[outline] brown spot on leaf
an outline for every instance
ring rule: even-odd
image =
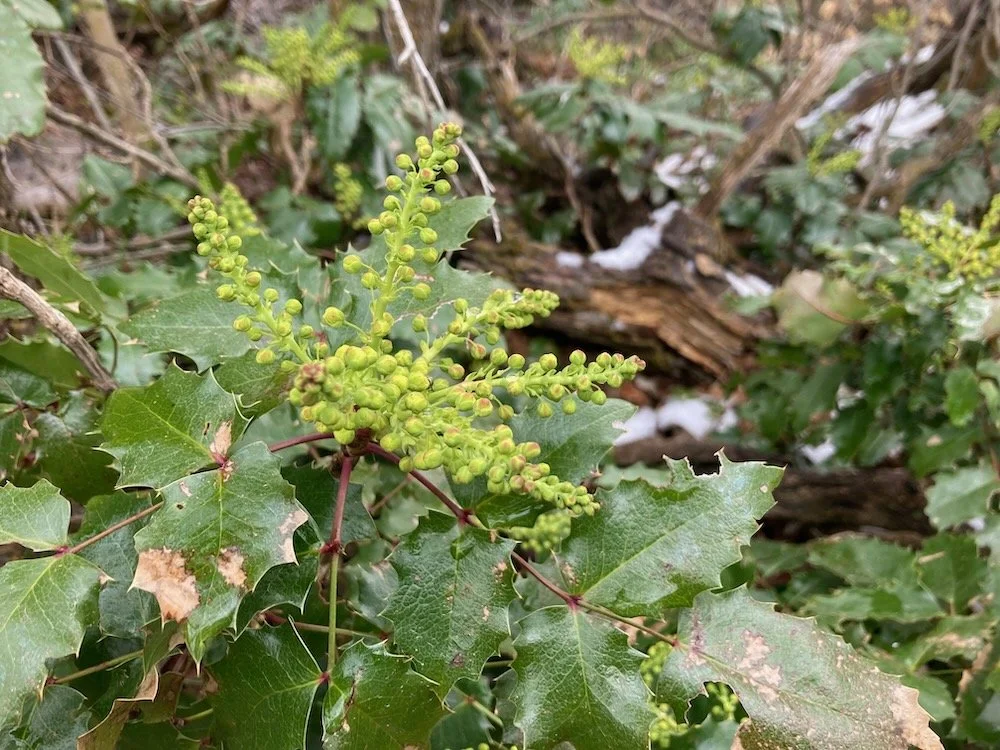
[[[918,700],[919,694],[917,690],[897,684],[893,689],[891,701],[891,709],[896,733],[908,746],[912,746],[921,750],[939,750],[943,747],[938,737],[929,727],[929,716],[919,705]]]
[[[237,547],[230,547],[223,550],[220,554],[216,562],[217,568],[224,579],[230,586],[241,588],[245,588],[246,580],[247,576],[243,568],[244,556]]]
[[[457,652],[450,661],[450,666],[457,668],[460,668],[464,666],[466,660],[464,654],[460,652]]]
[[[226,420],[221,423],[217,429],[209,448],[218,463],[222,463],[222,459],[226,457],[232,444],[232,421]]]
[[[491,609],[487,606],[482,607],[482,618],[484,622],[488,621],[491,613]]]
[[[494,575],[497,580],[501,580],[508,568],[507,561],[502,560],[493,566],[493,571]]]
[[[190,498],[192,495],[191,491],[185,481],[181,481],[179,484],[179,488],[182,494],[186,497]]]
[[[782,685],[781,668],[765,663],[772,649],[768,646],[763,636],[744,629],[742,636],[744,655],[738,666],[751,684],[769,704],[773,702],[778,698],[778,692]]]
[[[292,563],[296,562],[296,558],[293,543],[293,539],[294,531],[306,521],[308,517],[307,513],[300,507],[297,507],[289,513],[278,527],[278,531],[280,536],[280,551],[282,562],[288,563]]]
[[[179,552],[165,548],[145,550],[140,553],[138,562],[131,588],[137,588],[153,594],[160,606],[162,621],[174,620],[180,622],[186,619],[198,605],[199,599],[194,576],[187,570],[185,557]]]

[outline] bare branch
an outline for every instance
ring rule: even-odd
[[[101,391],[110,392],[117,388],[117,383],[104,367],[97,354],[71,322],[60,312],[43,299],[35,290],[19,279],[8,269],[0,267],[0,296],[20,303],[32,313],[44,327],[51,331],[63,344],[73,352],[89,372],[94,383]]]

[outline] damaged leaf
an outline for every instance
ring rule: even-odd
[[[928,725],[929,717],[919,705],[917,691],[902,685],[898,678],[881,673],[873,663],[860,656],[838,636],[819,628],[814,621],[776,613],[771,604],[756,601],[742,588],[719,594],[706,592],[698,596],[693,609],[682,616],[678,644],[671,653],[655,686],[656,701],[670,703],[682,717],[689,702],[702,691],[705,682],[724,682],[734,690],[751,720],[740,729],[739,741],[743,750],[793,747],[808,750],[908,750],[912,746],[922,750],[941,750],[940,741]]]
[[[200,660],[210,639],[234,624],[239,603],[271,567],[296,562],[293,544],[294,531],[309,518],[294,498],[293,489],[280,475],[279,462],[262,443],[253,443],[235,453],[225,467],[185,477],[163,488],[164,507],[153,516],[150,524],[134,536],[139,558],[132,586],[152,593],[157,599],[162,619],[184,623],[187,644],[195,660]]]

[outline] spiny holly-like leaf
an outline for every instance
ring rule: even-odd
[[[492,539],[488,531],[458,526],[453,518],[431,513],[395,550],[390,559],[398,574],[399,584],[383,614],[394,623],[394,640],[400,651],[413,656],[416,669],[436,682],[444,694],[458,678],[477,679],[487,658],[496,653],[502,641],[509,636],[508,607],[515,597],[509,558],[515,542],[504,539]]]
[[[602,507],[595,516],[578,518],[560,561],[560,570],[571,591],[625,616],[659,615],[665,607],[688,606],[699,592],[720,586],[720,571],[741,558],[741,548],[758,528],[757,521],[774,504],[772,492],[782,476],[782,470],[759,463],[732,463],[722,456],[719,474],[696,476],[687,461],[667,460],[672,479],[666,487],[656,487],[643,480],[627,481],[597,495]]]
[[[927,492],[927,514],[936,528],[945,529],[984,515],[988,512],[990,499],[1000,488],[1000,482],[994,469],[990,466],[984,464],[978,466],[959,469],[955,471],[938,473],[934,478],[934,484]]]
[[[49,412],[38,416],[33,425],[38,434],[35,446],[36,463],[40,472],[49,479],[69,498],[83,504],[95,495],[108,493],[114,489],[119,474],[111,467],[112,457],[97,448],[100,437],[92,434],[95,428],[92,419],[73,419],[75,415],[65,414],[61,417]]]
[[[144,388],[122,388],[111,394],[102,421],[102,431],[107,441],[100,447],[120,460],[121,470],[119,486],[161,487],[195,470],[220,461],[245,427],[246,422],[239,413],[233,396],[221,389],[210,373],[202,376],[171,367],[159,380]]]
[[[218,734],[228,748],[243,750],[297,750],[305,745],[306,725],[314,695],[322,680],[321,671],[293,627],[286,624],[279,627],[247,631],[230,647],[224,659],[212,665],[211,671],[218,684],[218,692],[211,697]]]
[[[40,692],[47,676],[46,660],[63,657],[78,651],[87,625],[95,619],[97,591],[102,570],[73,553],[36,559],[9,562],[0,568],[0,726],[16,723],[24,701],[30,694]]]
[[[131,523],[82,549],[79,554],[99,567],[112,579],[102,587],[99,598],[100,628],[103,633],[122,638],[134,637],[150,620],[156,617],[156,608],[152,597],[146,592],[130,588],[138,559],[133,535],[148,522],[144,518]],[[83,522],[73,541],[86,539],[150,507],[152,501],[143,495],[118,493],[92,498],[87,504]]]
[[[162,488],[164,506],[134,538],[140,556],[132,585],[155,595],[163,618],[185,623],[186,641],[193,657],[200,662],[209,640],[227,627],[233,626],[240,600],[253,589],[268,570],[277,565],[296,562],[293,541],[294,532],[309,516],[295,500],[292,488],[280,475],[278,459],[261,443],[254,443],[235,453],[224,466],[216,470],[195,474]]]
[[[935,595],[946,602],[950,612],[964,612],[969,601],[981,592],[988,571],[986,560],[980,557],[976,541],[972,537],[953,534],[939,534],[925,542],[917,561],[917,573],[924,586]]]
[[[17,406],[24,405],[42,408],[51,403],[57,398],[55,391],[47,380],[36,374],[31,372],[4,358],[0,358],[0,403],[12,404]]]
[[[919,580],[916,566],[917,556],[913,551],[891,543],[858,535],[844,536],[814,542],[809,551],[809,561],[813,566],[825,569],[841,577],[851,585],[828,595],[816,596],[808,602],[807,609],[810,614],[815,614],[823,623],[838,624],[844,621],[858,621],[868,619],[902,622],[918,622],[942,614],[940,606],[934,596]]]
[[[917,691],[900,684],[899,679],[882,673],[852,650],[842,639],[819,628],[813,621],[775,613],[772,604],[755,601],[743,588],[717,594],[706,592],[699,595],[692,610],[681,616],[678,646],[670,653],[656,686],[657,700],[672,703],[679,712],[711,681],[726,682],[734,691],[752,720],[740,730],[740,740],[745,750],[763,750],[776,747],[809,750],[908,750],[911,745],[922,750],[939,750],[942,744],[928,726],[928,715],[919,707]]]
[[[948,661],[955,658],[961,658],[971,662],[987,648],[991,641],[993,630],[997,623],[996,616],[989,612],[984,612],[970,616],[952,616],[944,617],[936,623],[933,629],[901,647],[894,655],[913,671],[929,661]]]
[[[62,497],[57,488],[45,479],[28,488],[21,488],[8,484],[0,486],[0,544],[15,543],[36,551],[51,550],[66,544],[71,509],[69,501]]]
[[[648,727],[654,717],[647,704],[648,690],[637,672],[643,655],[629,647],[626,634],[604,621],[597,620],[578,608],[571,610],[563,605],[534,611],[519,622],[521,631],[514,642],[517,657],[512,665],[517,674],[517,684],[511,698],[516,707],[515,723],[524,732],[524,746],[532,750],[547,750],[570,742],[576,750],[645,750],[648,746]]]
[[[33,704],[25,710],[25,716],[20,727],[11,730],[7,737],[0,735],[0,748],[7,750],[35,749],[42,750],[76,750],[78,737],[86,732],[90,713],[85,706],[85,696],[68,686],[53,685],[45,689],[44,696],[34,698]]]
[[[432,683],[408,668],[408,660],[386,653],[382,646],[369,647],[359,642],[346,649],[331,674],[330,685],[323,706],[324,750],[423,749],[427,747],[432,728],[446,713],[434,691]]]
[[[92,280],[82,274],[67,258],[48,247],[21,235],[17,235],[0,229],[0,251],[11,259],[23,273],[39,280],[45,289],[67,300],[84,302],[96,311],[101,311],[105,308],[104,299]],[[0,131],[0,142],[4,134]]]
[[[137,313],[119,327],[121,331],[145,343],[152,351],[175,352],[188,357],[202,370],[227,358],[239,357],[251,347],[247,335],[233,330],[233,321],[239,313],[232,303],[220,300],[213,289],[201,289],[162,301]]]

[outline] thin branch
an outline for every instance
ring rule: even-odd
[[[328,660],[327,667],[328,672],[337,662],[337,590],[340,558],[342,550],[342,529],[345,507],[354,460],[353,456],[343,455],[338,488],[336,498],[334,516],[329,542],[324,546],[323,553],[331,555],[329,579],[329,604]]]
[[[78,60],[64,39],[59,37],[52,37],[52,41],[59,52],[71,74],[86,98],[93,114],[102,128],[109,132],[113,129],[94,89],[83,73]]]
[[[403,49],[397,59],[397,64],[402,65],[409,62],[417,79],[425,84],[433,97],[434,103],[443,114],[447,109],[443,97],[433,76],[419,52],[409,24],[399,0],[389,0],[388,4],[397,28],[404,44]],[[472,170],[479,180],[485,196],[492,197],[495,193],[495,187],[489,178],[476,154],[464,139],[459,138],[458,143],[463,149]],[[499,216],[494,206],[490,208],[490,214],[493,224],[496,242],[503,240]]]
[[[73,546],[65,549],[61,554],[70,554],[77,553],[83,549],[103,539],[121,529],[149,515],[158,510],[163,506],[163,502],[161,501],[123,520],[118,522],[89,538],[84,540]]]
[[[294,628],[303,632],[310,632],[326,634],[330,632],[330,626],[313,623],[300,622],[284,616],[279,613],[270,611],[266,611],[262,613],[264,619],[270,624],[281,624],[288,623]],[[335,632],[339,635],[349,636],[379,638],[379,634],[351,629],[338,627]]]
[[[84,669],[63,676],[52,678],[47,682],[50,684],[65,684],[76,680],[114,667],[131,660],[139,658],[143,655],[144,651],[140,649],[108,660]]]
[[[313,433],[303,436],[299,436],[274,443],[269,446],[269,451],[276,452],[295,446],[334,438],[333,433]]]
[[[62,343],[74,353],[90,374],[95,386],[106,393],[117,388],[117,384],[111,374],[106,370],[95,351],[71,322],[59,311],[53,307],[34,290],[6,268],[0,267],[0,296],[20,303],[32,313],[44,327],[51,331]]]
[[[185,170],[180,169],[164,161],[150,152],[104,130],[74,115],[60,109],[50,103],[46,109],[48,116],[56,122],[73,128],[104,144],[115,148],[138,159],[157,171],[195,189],[199,187],[197,179]]]

